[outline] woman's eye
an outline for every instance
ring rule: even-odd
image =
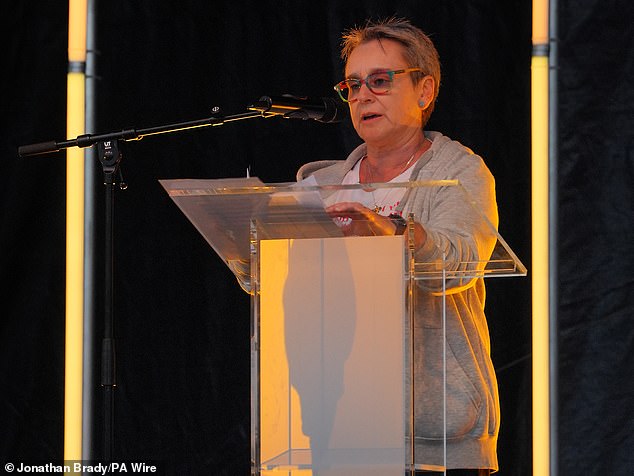
[[[369,82],[372,86],[373,87],[382,87],[386,85],[390,82],[389,76],[385,75],[380,75],[378,76],[374,76],[370,78]]]

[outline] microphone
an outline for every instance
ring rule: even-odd
[[[285,118],[306,120],[311,119],[325,123],[334,123],[341,122],[347,110],[343,105],[330,98],[314,98],[300,97],[286,94],[286,95],[272,97],[268,96],[263,96],[258,100],[247,106],[248,110],[256,110],[264,113],[276,115],[281,115]]]

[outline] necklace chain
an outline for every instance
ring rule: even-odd
[[[372,165],[368,162],[366,160],[366,168],[368,175],[369,182],[372,183],[374,182],[374,174],[372,171]],[[410,165],[416,154],[416,152],[414,152],[407,162],[406,162],[404,166],[395,176],[396,177],[402,174]],[[367,153],[363,158],[364,160],[367,159]]]
[[[367,160],[367,153],[362,158],[362,162],[366,164],[366,168],[368,183],[374,183],[374,174],[372,170],[372,166]],[[405,164],[403,168],[394,176],[397,177],[406,171],[409,167],[413,160],[417,155],[420,149],[419,147],[411,156]],[[379,213],[382,210],[383,206],[377,203],[374,193],[373,188],[370,191],[374,204],[374,208],[372,209],[375,213]],[[424,144],[427,142],[432,142],[425,138]]]

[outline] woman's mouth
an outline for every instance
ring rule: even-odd
[[[382,116],[381,115],[376,113],[366,113],[361,115],[361,120],[365,122],[366,121],[370,121],[378,118]]]

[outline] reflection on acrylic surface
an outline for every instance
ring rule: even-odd
[[[363,474],[402,475],[404,460],[403,348],[404,298],[402,241],[393,237],[317,240],[272,240],[261,242],[261,414],[261,468],[276,472],[330,476]]]

